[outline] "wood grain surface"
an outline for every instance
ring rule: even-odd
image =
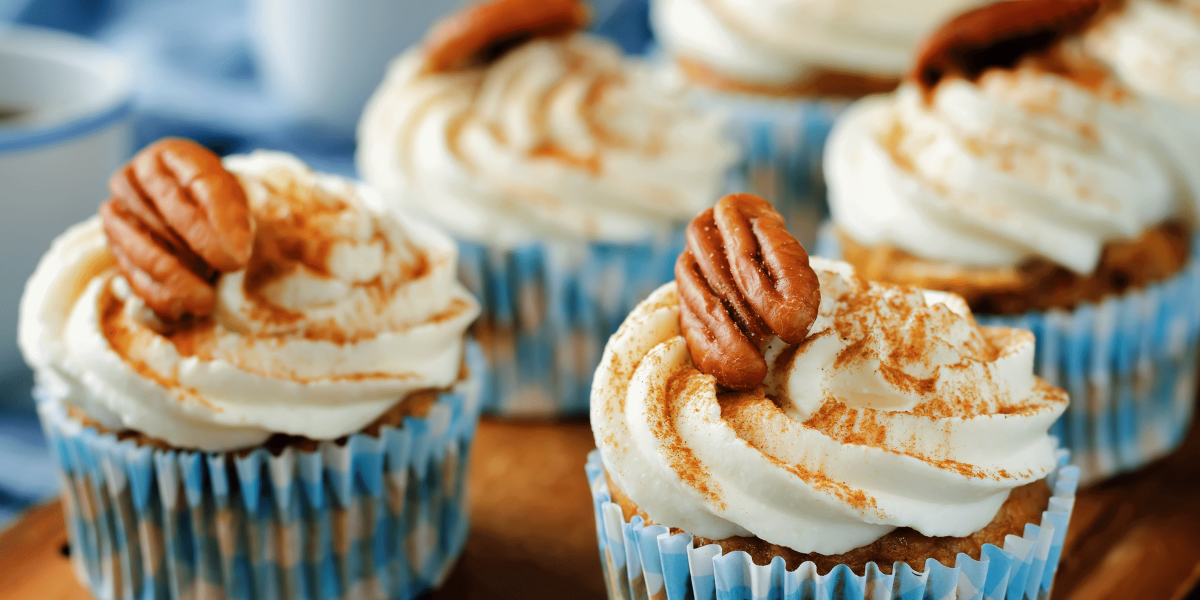
[[[594,445],[586,422],[526,424],[486,421],[480,427],[472,464],[472,533],[464,555],[435,599],[483,598],[496,599],[604,598],[589,491],[583,471],[585,455]],[[1181,451],[1139,472],[1080,492],[1054,592],[1055,600],[1127,599],[1184,600],[1200,581],[1200,430],[1194,429]],[[0,535],[0,597],[9,600],[85,600],[89,597],[76,581],[63,551],[66,535],[58,502],[35,508]]]

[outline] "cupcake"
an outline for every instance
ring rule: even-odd
[[[649,66],[625,58],[614,44],[578,31],[587,21],[587,9],[575,0],[501,0],[470,6],[434,26],[424,42],[397,57],[368,104],[359,125],[358,169],[394,206],[425,215],[461,240],[461,278],[482,302],[484,311],[474,330],[493,370],[485,408],[499,415],[586,415],[591,376],[606,340],[634,304],[667,279],[682,243],[682,225],[718,197],[735,150],[722,136],[720,120],[688,108],[681,89],[660,84]]]
[[[867,281],[846,263],[808,256],[764,199],[735,193],[692,222],[674,283],[666,284],[637,306],[609,343],[595,378],[591,417],[597,447],[587,463],[610,598],[724,598],[748,588],[754,597],[864,598],[956,597],[1044,597],[1050,591],[1070,516],[1078,473],[1047,431],[1068,405],[1067,394],[1033,375],[1035,342],[1030,331],[978,325],[963,299],[953,294]]]
[[[1131,87],[1146,95],[1166,100],[1190,111],[1200,111],[1200,2],[1189,0],[1166,2],[1158,0],[1127,0],[1110,3],[1109,10],[1090,26],[1084,36],[1086,48],[1106,63]]]
[[[893,94],[865,99],[851,107],[833,129],[826,156],[833,227],[840,255],[868,279],[951,292],[962,296],[982,321],[1031,329],[1038,339],[1037,373],[1052,384],[1065,387],[1076,401],[1054,430],[1082,467],[1085,482],[1136,468],[1177,447],[1189,428],[1194,397],[1200,305],[1195,218],[1200,192],[1200,138],[1189,133],[1200,121],[1126,88],[1109,70],[1087,55],[1079,34],[1096,14],[1100,2],[1024,0],[996,4],[956,17],[926,42],[924,55],[910,78]]]
[[[730,115],[732,132],[742,147],[743,158],[734,171],[732,190],[756,192],[775,204],[801,242],[810,243],[826,213],[824,180],[821,164],[823,148],[833,121],[850,100],[894,89],[910,67],[919,41],[947,17],[984,0],[872,1],[829,0],[817,3],[794,0],[651,0],[651,25],[673,72],[695,87],[695,99],[700,105]]]
[[[375,192],[349,181],[315,172],[288,154],[264,152],[221,159],[193,142],[171,138],[148,146],[113,176],[99,215],[72,227],[55,241],[26,286],[20,309],[19,343],[35,375],[38,411],[58,463],[73,565],[82,583],[98,598],[226,597],[231,598],[408,598],[437,585],[461,552],[467,532],[466,463],[480,407],[479,382],[483,359],[464,337],[479,305],[455,279],[456,249],[452,239],[420,221],[383,210]]]

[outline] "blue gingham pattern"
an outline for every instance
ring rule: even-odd
[[[727,192],[751,192],[772,202],[785,218],[792,234],[808,248],[814,242],[818,226],[828,217],[823,162],[825,144],[836,117],[849,105],[849,100],[830,100],[766,98],[709,91],[695,91],[696,104],[706,109],[719,111],[729,117],[729,133],[741,149],[741,160],[731,169]]]
[[[673,278],[674,263],[685,245],[682,225],[663,237],[635,244],[624,244],[581,241],[534,242],[508,251],[460,240],[459,268],[460,278],[484,308],[475,330],[490,367],[489,385],[484,393],[484,412],[502,416],[552,416],[587,415],[592,377],[609,336],[613,334],[636,304],[660,285]]]
[[[1081,481],[1086,484],[1136,469],[1173,451],[1182,443],[1192,424],[1200,343],[1200,235],[1193,238],[1190,263],[1171,279],[1094,303],[1083,304],[1071,311],[1055,310],[1012,316],[975,315],[981,324],[1010,326],[1031,330],[1036,338],[1035,374],[1068,392],[1072,402],[1050,432],[1060,438],[1082,470]],[[821,233],[818,254],[831,257],[842,256],[836,235],[828,227]]]
[[[383,427],[378,437],[355,433],[343,443],[323,442],[311,453],[290,448],[275,456],[262,448],[247,452],[221,453],[155,449],[86,428],[69,416],[58,398],[39,397],[39,413],[58,464],[73,566],[81,582],[100,600],[221,598],[227,600],[333,600],[355,598],[411,598],[439,584],[462,551],[468,532],[467,463],[480,409],[479,381],[475,377],[440,397],[424,418],[407,418],[401,428]],[[473,375],[482,371],[480,351],[472,345],[467,354]]]
[[[723,554],[716,544],[695,548],[690,533],[670,534],[666,527],[645,525],[640,515],[626,522],[620,507],[612,502],[598,450],[589,454],[586,470],[591,485],[602,564],[610,600],[1044,600],[1049,597],[1064,542],[1078,484],[1079,467],[1068,465],[1069,452],[1059,449],[1059,467],[1046,478],[1053,494],[1039,524],[1027,523],[1022,537],[1008,535],[1002,548],[990,544],[983,546],[980,561],[960,553],[953,568],[928,558],[921,573],[900,562],[893,564],[892,574],[884,574],[875,563],[869,563],[860,577],[844,564],[821,576],[812,562],[806,562],[793,571],[787,571],[782,557],[776,556],[769,565],[756,565],[745,551]]]

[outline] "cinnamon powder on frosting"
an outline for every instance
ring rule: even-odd
[[[675,412],[689,409],[689,401],[704,387],[715,388],[715,382],[711,376],[702,374],[692,366],[675,372],[664,386],[655,386],[650,390],[651,396],[647,400],[648,425],[655,436],[661,443],[664,456],[670,468],[677,473],[684,483],[698,492],[710,502],[722,509],[726,507],[720,496],[720,489],[704,465],[682,439],[675,427]],[[645,360],[660,360],[656,357]]]
[[[835,497],[862,512],[872,511],[877,505],[875,499],[862,490],[850,486],[843,482],[830,478],[820,469],[814,470],[801,465],[789,464],[773,456],[757,445],[747,441],[775,465],[788,471],[795,475],[818,491]],[[754,428],[764,417],[760,411],[769,410],[782,411],[777,404],[765,396],[761,386],[757,389],[741,391],[727,391],[719,394],[718,399],[721,409],[721,418],[736,432],[743,432]]]
[[[329,236],[327,223],[353,208],[345,200],[313,186],[290,180],[282,185],[263,180],[264,185],[273,201],[255,208],[256,228],[255,244],[243,283],[243,292],[253,308],[252,319],[267,324],[283,326],[303,320],[304,314],[276,305],[263,292],[267,286],[302,269],[309,275],[321,278],[332,278],[328,265],[331,253],[338,240]],[[387,282],[380,278],[354,285],[369,292],[369,296],[378,307],[382,307],[401,285],[424,276],[432,270],[428,257],[422,252],[412,252],[413,262],[405,265],[399,276]],[[341,345],[368,339],[375,334],[349,335],[341,328],[334,325],[309,324],[300,334],[311,340],[327,341]],[[394,250],[386,236],[377,230],[370,242],[381,244],[386,255]]]

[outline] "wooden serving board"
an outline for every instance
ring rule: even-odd
[[[587,422],[525,423],[486,421],[480,425],[472,465],[472,529],[466,552],[434,599],[483,598],[494,599],[605,598],[589,490],[583,471],[585,456],[594,446]],[[1195,428],[1181,451],[1133,475],[1125,476],[1079,493],[1054,593],[1055,600],[1129,599],[1154,600],[1184,600],[1200,582],[1200,428]],[[60,506],[55,502],[30,510],[18,523],[0,534],[0,597],[9,600],[86,600],[89,596],[77,583],[64,552],[66,537]]]

